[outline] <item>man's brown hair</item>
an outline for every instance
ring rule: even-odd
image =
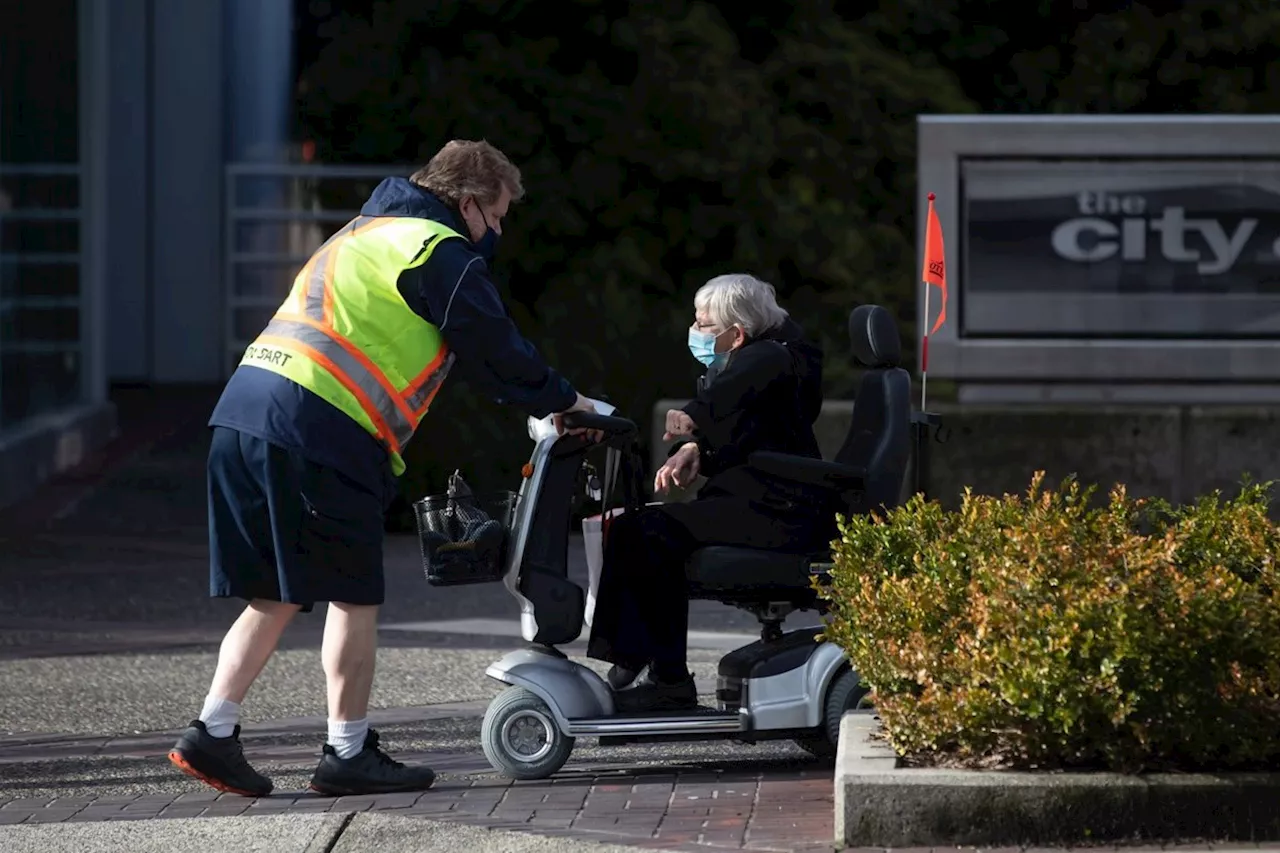
[[[445,145],[429,162],[410,177],[410,181],[426,189],[445,201],[455,206],[470,194],[482,205],[493,205],[500,198],[502,186],[506,186],[511,195],[512,202],[519,201],[524,195],[520,171],[503,153],[486,141],[452,140]]]

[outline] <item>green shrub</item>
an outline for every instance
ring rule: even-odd
[[[986,767],[1148,769],[1238,769],[1274,766],[1280,758],[1280,600],[1276,593],[1279,531],[1268,519],[1268,486],[1246,484],[1237,497],[1227,500],[1217,493],[1185,508],[1131,498],[1118,486],[1103,506],[1070,477],[1057,492],[1044,489],[1039,471],[1025,495],[979,496],[967,491],[955,512],[918,496],[883,517],[841,518],[831,582],[819,589],[831,606],[825,635],[844,648],[867,683],[890,742],[909,761]]]

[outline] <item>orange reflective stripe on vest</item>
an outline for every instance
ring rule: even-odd
[[[443,384],[455,358],[437,327],[416,315],[399,294],[396,283],[403,270],[425,262],[437,241],[459,236],[450,229],[433,223],[428,227],[397,216],[360,216],[325,241],[301,270],[288,297],[258,338],[261,343],[297,352],[297,362],[282,361],[271,368],[315,392],[369,428],[391,454],[393,471],[403,473],[401,454]],[[362,240],[368,233],[394,225],[388,236]],[[355,236],[350,256],[344,254],[343,243]]]
[[[359,215],[356,219],[330,237],[311,258],[305,269],[306,285],[304,309],[304,316],[331,327],[333,314],[331,282],[337,257],[337,249],[344,240],[360,233],[365,233],[393,220]]]
[[[337,328],[343,323],[335,323],[335,299],[342,299],[346,290],[335,290],[335,274],[343,241],[404,220],[393,217],[376,217],[360,215],[333,235],[317,250],[300,273],[289,301],[280,309],[259,338],[265,343],[293,348],[332,376],[352,397],[369,420],[379,440],[397,457],[409,440],[436,395],[455,358],[443,341],[429,364],[413,379],[394,371],[396,382],[357,345]],[[444,234],[429,235],[417,257],[421,258]],[[358,339],[356,326],[350,333]]]
[[[453,353],[442,347],[441,351],[419,376],[414,378],[405,394],[405,399],[416,417],[420,418],[426,412],[441,386],[448,371],[441,368],[452,364],[455,357]]]
[[[368,232],[393,221],[395,217],[372,217],[363,215],[358,217],[324,243],[311,258],[306,268],[307,282],[304,305],[304,316],[332,326],[332,291],[330,286],[338,248],[342,241],[355,235]],[[432,235],[422,249],[427,252],[435,241],[439,239],[439,235]]]
[[[307,355],[325,367],[358,401],[392,451],[398,453],[413,434],[416,423],[406,404],[390,385],[384,374],[357,349],[331,330],[302,317],[289,319],[287,315],[277,315],[267,326],[260,338],[265,342],[273,342],[298,346],[304,349]]]

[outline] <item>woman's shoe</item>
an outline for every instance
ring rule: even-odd
[[[642,672],[644,668],[632,669],[615,664],[609,670],[607,674],[606,679],[611,689],[615,691],[623,689],[632,684]]]
[[[682,680],[674,682],[660,682],[655,680],[650,672],[646,671],[643,677],[637,680],[629,687],[614,691],[615,712],[625,714],[658,711],[692,710],[698,707],[696,686],[691,674]]]

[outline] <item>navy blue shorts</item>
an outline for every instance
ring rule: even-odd
[[[210,595],[215,597],[270,600],[302,605],[303,612],[311,611],[316,601],[375,606],[384,602],[383,545],[387,495],[378,495],[333,468],[316,464],[296,452],[233,429],[215,427],[208,462],[208,498],[210,537]]]

